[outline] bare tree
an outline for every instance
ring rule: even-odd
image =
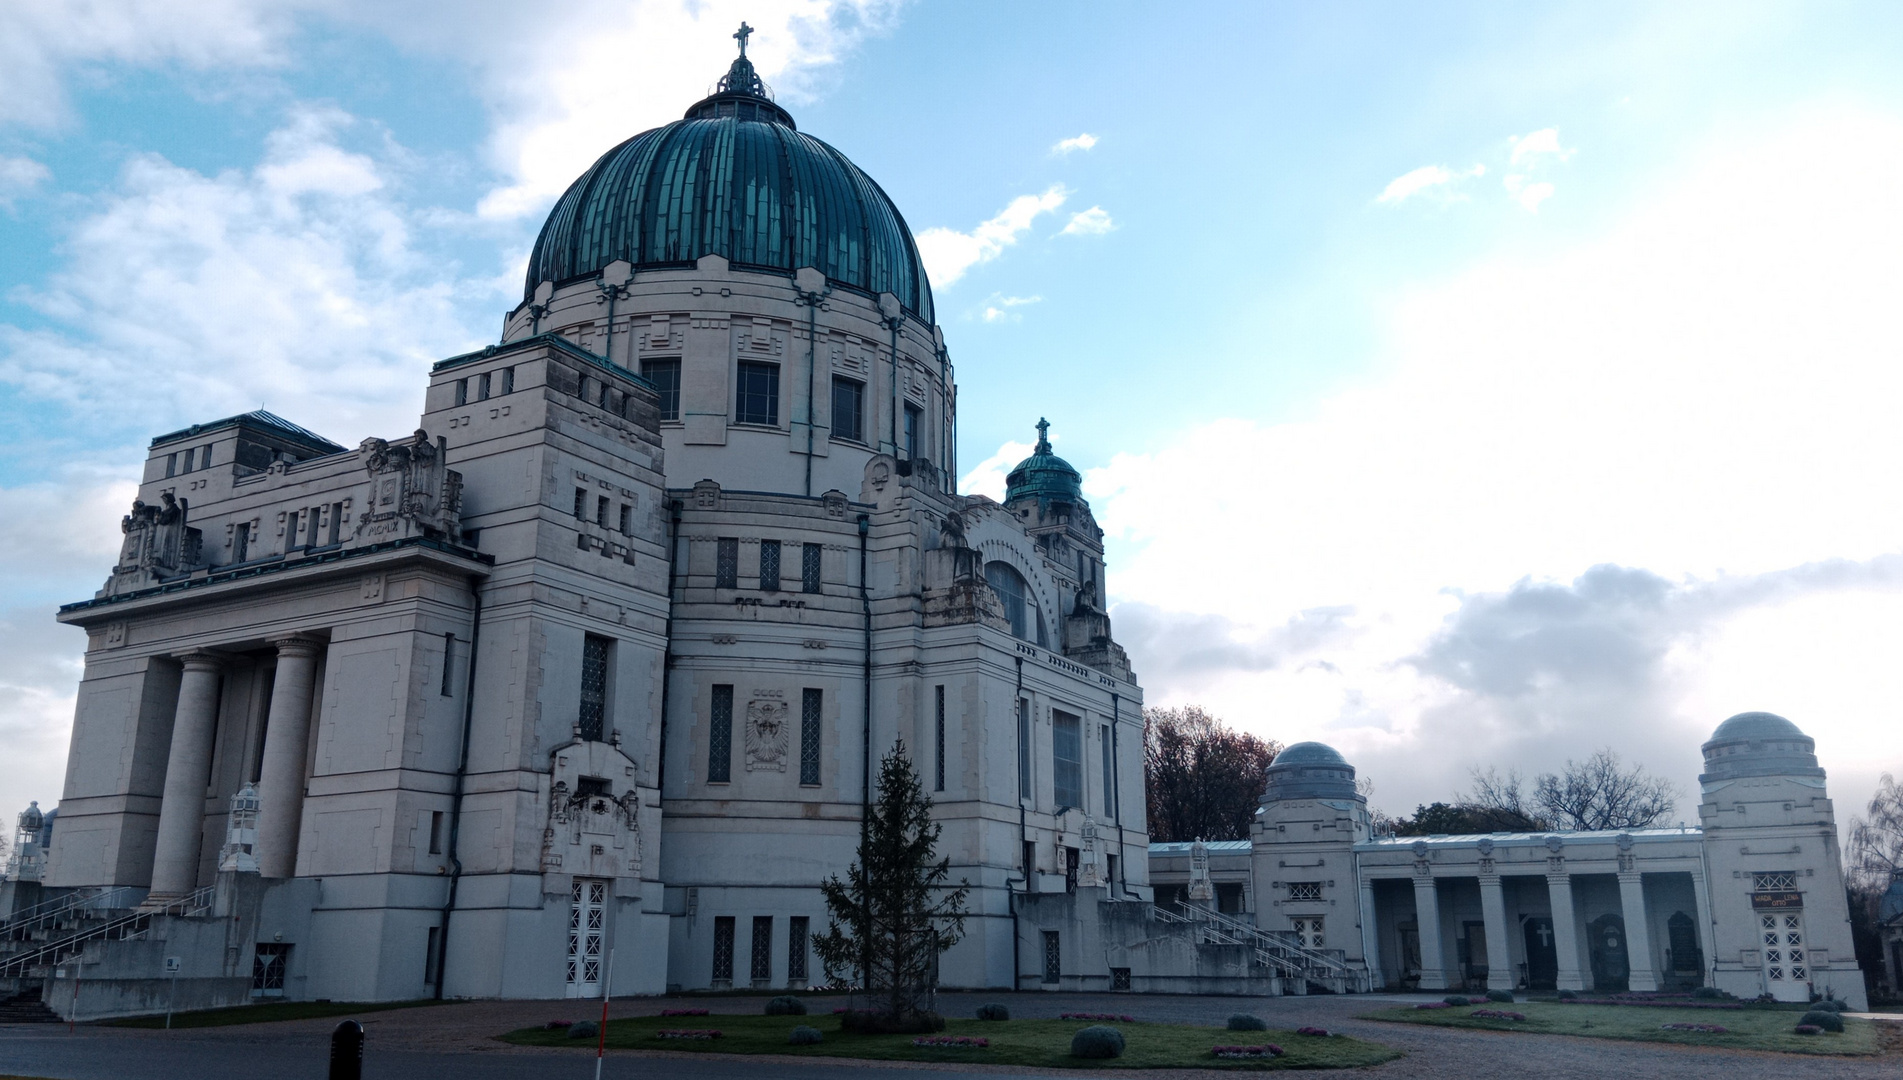
[[[1541,774],[1536,781],[1531,798],[1532,808],[1558,828],[1568,830],[1601,830],[1646,828],[1657,824],[1673,813],[1679,789],[1668,780],[1648,774],[1642,766],[1624,767],[1615,751],[1602,749],[1583,762],[1568,761],[1560,774]]]
[[[1896,875],[1903,874],[1903,790],[1892,774],[1884,773],[1868,806],[1868,817],[1854,817],[1850,835],[1850,871],[1856,885],[1869,889],[1885,889]]]
[[[1524,781],[1517,770],[1510,770],[1503,776],[1490,767],[1483,772],[1477,768],[1470,770],[1472,785],[1469,793],[1460,801],[1459,806],[1488,827],[1484,831],[1534,832],[1551,830],[1552,824],[1529,800],[1524,791]]]
[[[1194,705],[1175,709],[1146,708],[1145,766],[1149,832],[1154,842],[1246,839],[1265,784],[1265,771],[1282,744],[1232,730],[1202,708]]]

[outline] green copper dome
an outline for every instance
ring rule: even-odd
[[[1081,476],[1070,464],[1054,454],[1047,435],[1049,425],[1047,420],[1041,418],[1037,425],[1039,436],[1033,455],[1020,462],[1007,476],[1006,504],[1022,498],[1037,498],[1058,501],[1081,502]]]
[[[878,185],[830,145],[797,131],[790,114],[773,102],[745,55],[743,51],[713,95],[694,105],[682,120],[638,134],[607,152],[565,192],[550,214],[532,250],[525,286],[525,301],[541,281],[564,282],[593,275],[622,258],[639,268],[686,268],[705,255],[720,255],[736,268],[786,274],[806,265],[818,269],[834,284],[872,295],[889,292],[923,322],[935,321],[930,288],[913,237],[898,210]]]

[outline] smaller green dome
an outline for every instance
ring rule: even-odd
[[[1036,426],[1039,436],[1033,455],[1020,462],[1007,476],[1006,505],[1025,497],[1056,501],[1083,502],[1081,491],[1081,475],[1067,462],[1053,453],[1047,435],[1049,424],[1042,417]]]

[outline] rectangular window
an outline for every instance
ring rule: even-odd
[[[440,931],[440,927],[429,927],[426,934],[426,946],[424,970],[424,982],[426,986],[433,986],[437,978]]]
[[[181,473],[189,473],[193,471],[194,449],[188,448],[181,453]]]
[[[1100,726],[1101,757],[1102,761],[1101,796],[1103,815],[1106,819],[1114,819],[1116,815],[1114,788],[1114,766],[1112,754],[1111,726],[1105,724]]]
[[[722,684],[712,686],[708,771],[708,782],[726,783],[730,781],[733,713],[733,685]]]
[[[864,384],[854,380],[834,377],[833,384],[831,437],[864,443]]]
[[[730,985],[733,977],[733,967],[735,919],[730,916],[715,917],[714,926],[712,978],[716,984]]]
[[[750,962],[750,977],[755,986],[771,985],[771,955],[773,918],[769,916],[755,916],[753,922]]]
[[[759,586],[762,591],[779,592],[780,584],[781,544],[778,540],[762,540],[759,545],[760,553]]]
[[[289,952],[293,946],[286,943],[262,943],[255,944],[253,976],[251,997],[281,997],[283,993]]]
[[[922,416],[921,410],[915,406],[906,403],[903,412],[903,446],[906,459],[911,460],[918,458],[919,432]]]
[[[821,783],[820,773],[822,722],[824,695],[823,690],[815,688],[805,688],[802,694],[802,709],[800,759],[800,784],[805,785],[817,785]]]
[[[1054,797],[1057,807],[1082,807],[1082,764],[1080,718],[1060,711],[1053,711],[1053,767]]]
[[[209,469],[212,465],[212,446],[208,445],[200,448],[200,469]]]
[[[1061,979],[1061,959],[1060,936],[1059,931],[1043,931],[1044,948],[1043,979],[1044,984],[1058,984]]]
[[[238,523],[234,528],[232,547],[232,562],[241,563],[247,560],[248,554],[248,544],[250,529],[249,523]]]
[[[611,644],[608,639],[592,634],[584,636],[579,714],[580,737],[586,740],[599,741],[603,739],[608,674],[611,654]]]
[[[441,854],[443,850],[443,833],[445,814],[441,811],[432,811],[430,820],[428,854]]]
[[[1021,843],[1021,868],[1027,882],[1027,890],[1035,891],[1034,877],[1036,872],[1036,841],[1026,840]]]
[[[819,544],[809,543],[802,546],[802,592],[816,594],[822,592],[822,568],[823,546]]]
[[[1018,702],[1018,775],[1019,796],[1021,800],[1032,798],[1031,739],[1030,709],[1028,700],[1020,698]]]
[[[458,407],[468,404],[468,378],[462,378],[455,381],[455,389],[454,404]]]
[[[344,514],[344,503],[335,503],[330,506],[329,518],[328,545],[338,545],[341,540],[341,527]]]
[[[299,512],[293,511],[286,516],[284,551],[288,553],[297,547],[297,538],[299,523]]]
[[[1754,891],[1762,892],[1771,891],[1794,891],[1797,887],[1797,874],[1793,871],[1779,871],[1775,872],[1756,872],[1752,874]]]
[[[1217,883],[1215,888],[1218,913],[1231,914],[1240,914],[1244,912],[1244,887],[1242,883]]]
[[[944,685],[936,685],[935,690],[935,714],[934,791],[945,791],[945,759],[946,737],[945,690]]]
[[[500,394],[506,395],[514,392],[514,366],[500,369]]]
[[[789,985],[803,984],[808,981],[809,916],[791,916],[789,920],[788,961],[787,977]]]
[[[1310,882],[1287,882],[1288,900],[1293,901],[1318,901],[1322,899],[1322,884],[1318,881]]]
[[[1074,847],[1064,846],[1061,850],[1064,862],[1064,870],[1066,882],[1066,892],[1074,894],[1077,888],[1080,868],[1080,850]]]
[[[595,523],[605,529],[608,523],[610,499],[604,496],[598,496],[595,515]]]
[[[487,400],[491,395],[492,378],[490,373],[484,373],[478,376],[478,391],[477,400]]]
[[[618,518],[619,532],[625,535],[632,535],[632,507],[625,503],[620,505]]]
[[[170,478],[176,475],[178,454],[175,452],[168,455],[164,474],[166,478]]]
[[[577,487],[574,492],[573,515],[577,520],[586,520],[587,514],[587,499],[588,493],[585,488]]]
[[[738,365],[736,400],[736,423],[776,426],[778,421],[779,367],[775,364],[742,361]]]
[[[718,538],[715,588],[732,589],[737,588],[738,538]]]
[[[441,681],[439,692],[441,696],[447,697],[452,695],[452,681],[453,677],[455,636],[453,633],[445,633],[443,642],[444,652]]]
[[[1322,917],[1306,917],[1291,920],[1291,925],[1298,937],[1300,944],[1309,949],[1320,949],[1325,947],[1324,923]]]
[[[659,419],[663,421],[680,421],[680,398],[681,362],[678,358],[643,361],[641,369],[642,376],[656,387],[659,409]]]

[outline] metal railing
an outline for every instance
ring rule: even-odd
[[[1338,989],[1346,989],[1362,981],[1342,950],[1318,949],[1305,945],[1294,931],[1269,931],[1209,909],[1180,903],[1168,907],[1152,905],[1153,916],[1160,922],[1191,925],[1199,927],[1206,943],[1250,946],[1258,959],[1281,976],[1339,983]]]
[[[215,888],[208,886],[186,895],[154,903],[148,897],[147,906],[28,951],[0,959],[0,978],[20,978],[35,968],[57,965],[82,950],[87,943],[98,940],[128,940],[146,932],[155,918],[171,916],[189,916],[202,915],[211,908]]]
[[[81,889],[61,897],[54,898],[15,912],[0,921],[0,940],[17,939],[36,930],[55,925],[74,915],[86,910],[103,911],[131,907],[140,890],[127,886],[109,888],[99,887]]]

